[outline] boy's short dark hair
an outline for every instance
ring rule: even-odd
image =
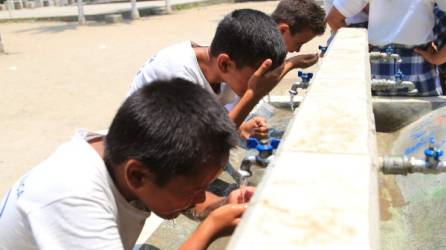
[[[214,57],[221,53],[227,53],[231,59],[235,61],[237,68],[248,66],[257,68],[262,62],[268,58],[272,60],[271,70],[277,67],[284,61],[287,52],[276,24],[273,19],[264,13],[256,10],[248,9],[240,9],[234,11],[227,15],[219,23],[210,48],[211,55]]]
[[[157,81],[145,86],[134,93],[122,104],[113,120],[106,137],[105,160],[107,166],[114,167],[129,159],[135,159],[142,163],[155,177],[156,183],[161,187],[173,177],[180,175],[189,176],[199,172],[210,164],[219,164],[226,160],[230,149],[236,145],[238,140],[235,131],[235,125],[229,118],[226,111],[211,94],[199,86],[183,79],[177,78],[167,81]]]
[[[272,14],[272,18],[276,21],[277,24],[281,23],[285,23],[289,25],[291,33],[294,34],[302,31],[306,29],[311,30],[314,34],[318,35],[322,35],[325,31],[326,24],[325,17],[325,11],[313,0],[281,0],[276,8]]]

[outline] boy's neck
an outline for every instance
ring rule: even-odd
[[[124,174],[119,172],[123,170],[124,169],[119,167],[114,167],[106,165],[107,169],[108,172],[111,177],[111,178],[118,190],[124,198],[128,201],[134,200],[136,199],[135,197],[128,188],[123,178]],[[105,142],[103,137],[99,137],[89,141],[88,142],[92,148],[96,151],[101,158],[105,162],[104,155],[105,157]]]
[[[219,89],[220,84],[223,80],[221,78],[218,73],[216,62],[210,53],[209,47],[193,47],[199,66],[204,76],[214,90]]]

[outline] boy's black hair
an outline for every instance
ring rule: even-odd
[[[281,0],[276,8],[272,14],[272,18],[276,21],[277,24],[281,23],[285,23],[289,25],[291,34],[297,33],[307,29],[311,30],[314,34],[318,35],[322,35],[325,31],[326,24],[325,17],[325,11],[313,0]]]
[[[222,53],[226,53],[235,63],[238,69],[247,66],[257,68],[262,62],[268,58],[272,60],[271,70],[282,64],[286,56],[286,48],[282,40],[281,35],[277,28],[277,25],[272,18],[260,11],[249,9],[240,9],[234,11],[227,15],[219,23],[210,48],[211,55],[215,57]]]
[[[156,81],[136,91],[122,104],[112,122],[105,140],[105,161],[108,167],[115,167],[119,164],[129,159],[135,159],[142,163],[155,177],[156,182],[160,187],[175,176],[182,175],[189,176],[201,171],[210,164],[219,164],[226,160],[230,149],[236,145],[238,140],[235,131],[235,126],[228,116],[226,111],[211,94],[199,86],[183,79],[176,78],[168,81]]]

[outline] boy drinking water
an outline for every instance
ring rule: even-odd
[[[238,204],[240,192],[235,191],[225,200],[207,193],[206,188],[220,173],[228,161],[229,151],[237,142],[234,125],[221,105],[206,90],[184,79],[172,79],[165,81],[156,81],[137,90],[123,103],[113,120],[107,134],[92,133],[82,130],[78,131],[72,139],[58,148],[51,156],[31,170],[16,183],[0,202],[0,249],[132,249],[144,225],[145,220],[152,212],[165,219],[171,219],[195,206],[197,215],[218,204],[224,204],[210,213],[189,240],[184,243],[183,249],[204,249],[214,238],[236,226],[245,208],[245,204]]]

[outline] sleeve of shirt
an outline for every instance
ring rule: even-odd
[[[33,211],[28,214],[28,217],[35,241],[40,249],[124,249],[119,232],[115,217],[111,209],[97,201],[80,198],[65,198]]]
[[[446,11],[446,0],[436,0],[437,3],[439,8],[444,11]]]
[[[335,0],[333,3],[334,7],[343,15],[347,18],[350,17],[354,16],[359,13],[364,9],[368,2],[368,0]]]

